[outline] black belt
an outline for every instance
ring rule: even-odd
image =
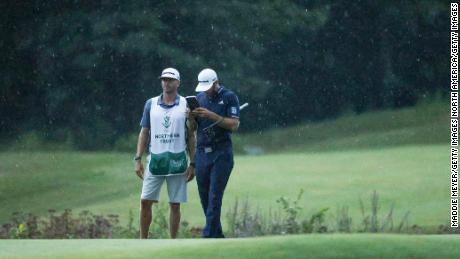
[[[214,151],[217,150],[231,147],[231,142],[227,140],[226,141],[222,141],[206,145],[198,146],[197,147],[198,150],[200,151],[204,151],[205,153],[209,153]]]

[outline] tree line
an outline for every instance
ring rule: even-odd
[[[315,121],[335,117],[346,111],[361,112],[378,109],[397,108],[416,104],[418,100],[440,93],[444,95],[448,94],[449,16],[449,4],[439,1],[387,1],[379,0],[343,1],[283,1],[279,0],[231,1],[2,1],[0,52],[1,61],[0,138],[9,139],[28,131],[42,132],[44,138],[51,141],[62,141],[71,138],[78,149],[94,149],[111,146],[119,137],[137,131],[144,103],[148,98],[162,93],[158,76],[164,67],[176,67],[181,73],[182,79],[180,91],[182,95],[194,95],[197,74],[202,68],[211,67],[217,71],[223,85],[237,93],[241,102],[250,102],[250,107],[242,113],[241,131],[256,131],[274,127],[283,127],[305,121]]]

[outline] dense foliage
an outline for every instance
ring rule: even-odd
[[[181,95],[194,94],[197,73],[204,67],[213,67],[218,73],[222,83],[236,92],[242,102],[250,102],[250,108],[244,111],[241,131],[251,131],[284,126],[306,120],[318,120],[334,117],[345,111],[361,112],[374,109],[394,108],[416,104],[419,99],[438,93],[447,94],[449,42],[449,5],[440,1],[293,1],[278,0],[262,1],[77,1],[9,1],[1,2],[0,57],[1,61],[0,138],[8,139],[30,131],[41,132],[47,140],[70,141],[76,148],[91,149],[111,147],[119,137],[137,131],[145,99],[161,93],[158,76],[164,67],[175,66],[182,74]]]

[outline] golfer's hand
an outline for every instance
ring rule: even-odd
[[[187,170],[186,171],[187,178],[187,182],[191,182],[189,181],[193,180],[194,176],[194,172],[195,170],[193,166],[188,166]]]
[[[135,161],[135,165],[134,166],[135,172],[138,177],[143,180],[144,170],[144,168],[142,162],[140,160],[136,160],[138,161]]]
[[[191,112],[191,114],[197,116],[201,118],[212,119],[210,120],[218,118],[218,115],[216,113],[212,112],[205,108],[200,107],[195,109]]]

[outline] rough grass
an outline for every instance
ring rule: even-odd
[[[431,225],[447,223],[449,212],[449,158],[449,147],[445,145],[425,145],[423,146],[408,146],[375,150],[364,150],[293,154],[277,154],[258,156],[236,156],[236,165],[230,179],[224,199],[224,215],[236,198],[243,199],[247,197],[253,206],[257,206],[263,211],[268,211],[268,207],[276,208],[275,200],[281,196],[295,197],[300,189],[306,190],[300,205],[305,208],[303,212],[308,214],[325,207],[330,207],[333,212],[337,206],[350,205],[350,213],[355,222],[360,221],[359,200],[360,196],[370,207],[370,198],[373,190],[377,190],[381,199],[382,217],[389,209],[391,202],[396,202],[395,218],[400,218],[407,210],[411,211],[410,224]],[[13,211],[33,212],[39,215],[46,215],[49,208],[60,210],[67,208],[79,210],[89,209],[94,212],[119,214],[125,222],[130,209],[138,216],[138,202],[141,185],[141,181],[134,176],[130,154],[65,152],[56,153],[44,152],[14,153],[0,153],[0,222],[6,221]],[[189,202],[183,206],[183,218],[198,226],[204,223],[195,181],[189,184]],[[166,203],[168,197],[164,188],[160,199]]]
[[[306,123],[295,126],[236,136],[235,143],[239,151],[258,149],[263,152],[273,153],[288,152],[315,152],[360,149],[377,149],[392,146],[449,143],[450,118],[448,102],[438,101],[423,102],[417,106],[394,110],[367,112],[359,115],[353,114],[348,114],[333,120],[316,123]]]
[[[448,106],[436,102],[394,111],[371,112],[359,115],[348,115],[333,121],[307,124],[282,130],[267,131],[262,134],[235,136],[249,145],[258,145],[271,154],[256,156],[237,156],[235,166],[224,197],[223,215],[236,198],[243,199],[248,198],[253,206],[258,206],[262,212],[276,207],[275,200],[281,196],[295,197],[302,187],[305,191],[301,205],[305,208],[303,214],[309,214],[328,206],[333,213],[337,206],[348,205],[355,224],[361,220],[358,199],[362,198],[368,206],[372,191],[376,190],[380,194],[382,216],[389,210],[391,202],[395,202],[395,219],[400,218],[407,210],[411,211],[409,224],[434,226],[447,223],[449,212],[449,141]],[[13,211],[32,212],[39,215],[46,215],[49,208],[60,210],[67,208],[78,210],[88,209],[94,212],[119,214],[125,223],[130,209],[137,216],[141,182],[134,175],[132,167],[132,153],[56,151],[18,151],[13,149],[0,153],[0,223],[5,222]],[[205,224],[194,180],[189,186],[189,202],[182,207],[183,217],[193,225],[200,226]],[[164,203],[168,200],[164,187],[161,198]]]

